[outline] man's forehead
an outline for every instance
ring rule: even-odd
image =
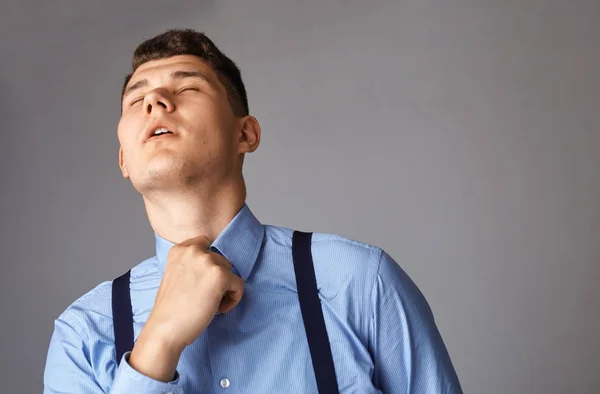
[[[138,67],[132,76],[128,85],[132,84],[141,79],[150,79],[154,77],[160,78],[163,77],[167,77],[174,71],[199,71],[211,80],[214,73],[209,65],[197,56],[189,55],[178,55],[172,57],[148,61]]]

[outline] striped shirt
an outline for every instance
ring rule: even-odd
[[[129,353],[125,354],[119,366],[115,357],[111,296],[111,282],[104,282],[74,302],[56,319],[47,357],[44,375],[44,393],[100,394],[235,393],[317,393],[316,383],[299,304],[291,250],[292,230],[274,226],[262,225],[251,212],[246,204],[212,244],[211,250],[222,254],[232,263],[234,272],[245,281],[243,299],[232,311],[216,316],[202,335],[184,350],[178,364],[176,381],[160,382],[140,374],[127,363]],[[382,249],[335,235],[313,233],[312,252],[318,289],[331,348],[340,393],[462,393],[460,385],[428,304],[417,287],[393,259]],[[152,308],[172,243],[155,234],[156,255],[135,266],[131,272],[131,295],[134,323],[134,338],[138,336]]]

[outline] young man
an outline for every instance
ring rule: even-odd
[[[281,227],[261,225],[245,203],[246,191],[242,170],[244,155],[258,149],[261,133],[258,121],[249,114],[246,94],[239,70],[204,34],[189,30],[172,30],[141,43],[133,55],[133,71],[126,79],[122,93],[122,113],[118,128],[120,169],[143,198],[156,241],[156,254],[113,282],[105,282],[74,302],[56,321],[44,373],[45,393],[95,394],[100,393],[280,393],[461,393],[460,385],[429,308],[416,286],[387,253],[378,248],[335,235],[298,233]]]

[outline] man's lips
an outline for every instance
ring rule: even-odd
[[[144,142],[154,139],[162,137],[164,138],[168,136],[175,136],[179,134],[174,126],[162,121],[156,121],[151,124],[146,130],[144,134]],[[154,134],[159,130],[163,131],[158,134]]]
[[[148,139],[155,139],[163,136],[174,135],[174,133],[166,129],[162,128],[161,128],[149,137]]]

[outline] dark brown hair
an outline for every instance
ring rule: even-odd
[[[152,60],[157,60],[179,55],[191,55],[199,57],[210,66],[217,75],[221,83],[225,86],[229,103],[235,115],[240,116],[248,115],[249,111],[246,92],[241,76],[241,72],[235,63],[220,51],[212,41],[203,33],[190,29],[171,29],[159,35],[142,42],[134,51],[132,62],[132,71],[125,78],[121,93],[121,102],[122,102],[125,90],[133,74],[140,65]]]

